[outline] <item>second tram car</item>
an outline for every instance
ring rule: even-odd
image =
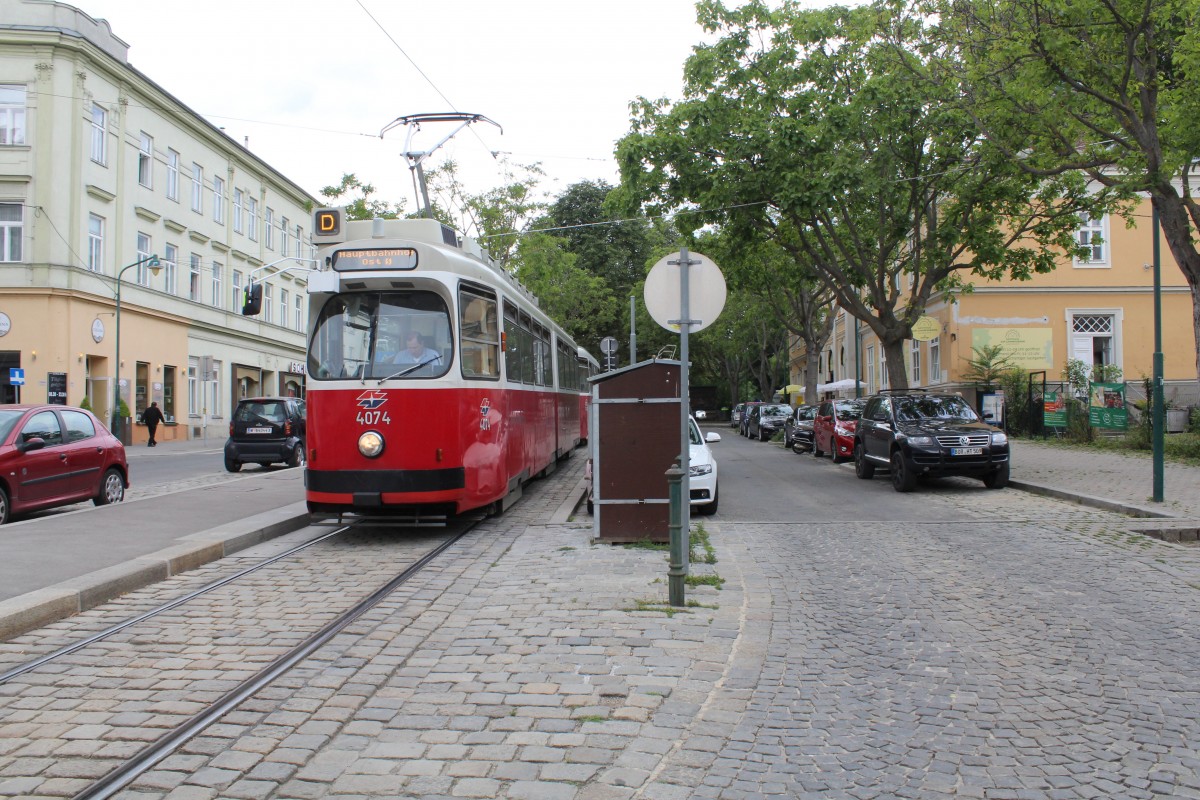
[[[536,298],[490,260],[478,244],[432,219],[346,221],[338,209],[318,209],[313,230],[320,269],[308,277],[310,328],[306,382],[308,414],[306,500],[313,515],[366,515],[421,519],[440,518],[479,508],[502,508],[519,495],[523,482],[550,471],[586,437],[588,378],[595,361],[539,309]]]

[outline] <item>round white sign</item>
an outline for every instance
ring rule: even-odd
[[[720,270],[712,260],[700,253],[689,253],[688,290],[689,318],[697,323],[689,326],[689,333],[698,332],[712,324],[718,317],[723,309],[726,299],[726,283]],[[645,304],[650,315],[660,326],[678,333],[682,327],[676,321],[680,320],[682,300],[681,283],[681,269],[678,263],[680,254],[676,252],[660,259],[647,276],[644,291]]]
[[[11,329],[11,321],[7,314],[0,312],[0,336],[6,335]]]
[[[99,343],[103,340],[105,333],[105,327],[102,321],[97,317],[93,322],[91,328],[91,334],[95,342]]]

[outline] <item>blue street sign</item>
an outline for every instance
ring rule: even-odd
[[[23,368],[10,368],[10,385],[20,386],[25,384],[25,372]]]

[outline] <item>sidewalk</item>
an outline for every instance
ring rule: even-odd
[[[1200,521],[1200,467],[1169,461],[1164,464],[1164,496],[1162,504],[1153,502],[1153,462],[1149,454],[1109,451],[1042,442],[1038,440],[1011,440],[1012,453],[1011,486],[1137,516],[1180,517]]]

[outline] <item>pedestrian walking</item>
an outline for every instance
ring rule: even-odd
[[[156,430],[158,426],[164,419],[164,417],[156,402],[152,402],[148,408],[143,413],[142,420],[147,426],[149,435],[148,442],[148,446],[152,447],[156,446]]]

